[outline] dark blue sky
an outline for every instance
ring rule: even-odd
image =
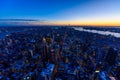
[[[5,18],[9,17],[13,18],[26,17],[30,18],[33,17],[46,17],[60,12],[61,11],[68,9],[80,4],[81,3],[88,1],[86,0],[1,0],[0,3],[0,13],[1,13],[0,17]]]
[[[96,21],[96,20],[100,21],[107,20],[120,20],[120,0],[0,0],[0,19],[36,19],[40,20],[57,21],[67,21],[78,22],[85,21],[87,22],[93,20],[91,21]]]

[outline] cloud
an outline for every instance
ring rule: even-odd
[[[37,21],[39,20],[27,19],[0,19],[0,22],[3,21],[1,22],[6,21]]]
[[[50,22],[46,20],[41,20],[27,19],[0,19],[0,26],[32,26],[36,25],[34,26],[41,25],[52,25],[52,22]]]

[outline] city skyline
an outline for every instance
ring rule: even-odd
[[[16,24],[29,25],[78,25],[87,26],[85,25],[92,26],[120,26],[120,8],[119,10],[120,4],[119,6],[120,1],[118,0],[73,0],[75,1],[71,0],[1,0],[0,7],[0,24],[6,24],[4,23],[11,24]],[[29,21],[30,20],[32,21]]]

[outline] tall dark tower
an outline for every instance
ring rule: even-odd
[[[115,64],[116,57],[117,55],[117,51],[113,48],[109,48],[108,54],[106,55],[106,59],[107,63],[111,66]]]
[[[47,56],[47,47],[46,40],[47,39],[43,38],[43,57],[46,58]],[[46,60],[46,59],[45,58],[45,60]]]

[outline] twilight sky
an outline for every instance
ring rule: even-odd
[[[35,20],[46,21],[43,23],[47,24],[51,24],[48,22],[51,22],[55,24],[63,24],[80,25],[120,25],[120,0],[0,0],[0,18],[2,22],[2,19],[5,23],[5,19],[9,19],[10,20],[12,19],[17,20],[17,19],[25,21],[27,21],[22,19],[29,19],[28,21],[32,19]],[[32,21],[34,22],[29,21],[33,24],[38,24],[41,22],[37,21]]]

